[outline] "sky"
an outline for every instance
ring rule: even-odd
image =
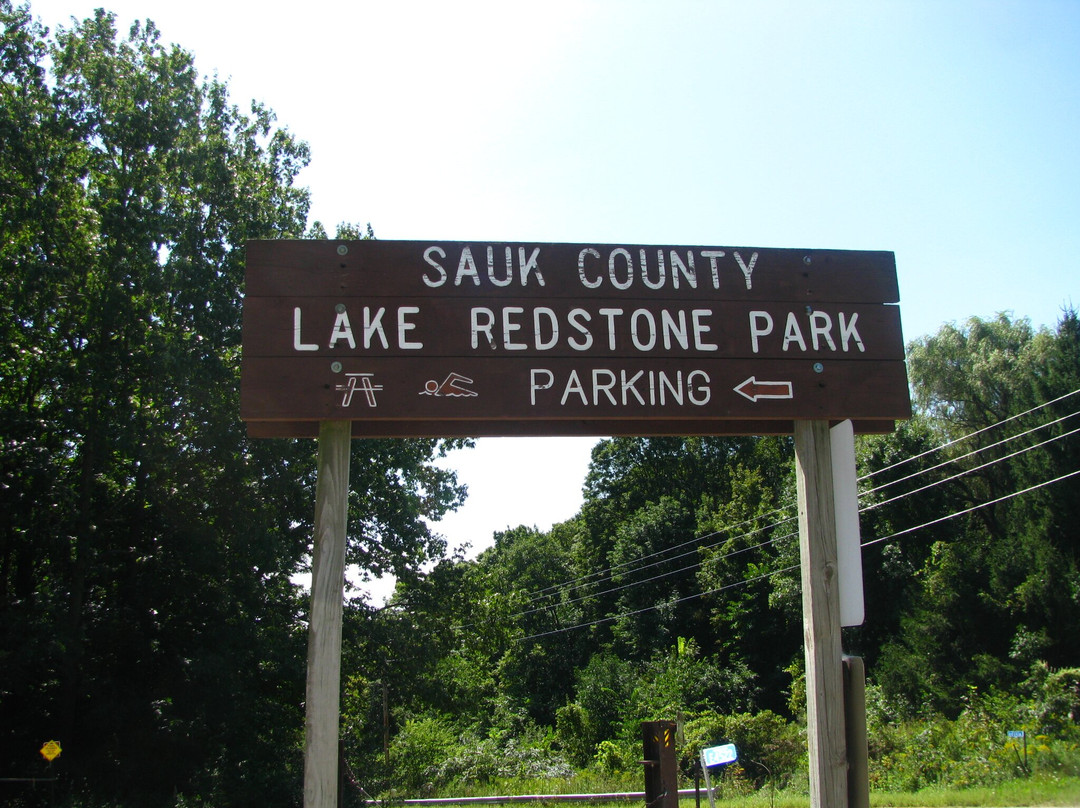
[[[312,191],[312,221],[370,224],[381,239],[712,245],[894,251],[905,340],[930,335],[943,324],[1005,312],[1053,328],[1063,308],[1080,304],[1080,3],[1069,0],[878,2],[736,2],[696,0],[604,0],[513,2],[236,2],[232,0],[31,0],[32,13],[53,30],[104,5],[124,32],[134,19],[152,19],[166,41],[193,53],[198,71],[225,79],[238,106],[257,99],[276,112],[279,124],[310,144],[311,163],[298,180]],[[594,438],[497,439],[450,458],[471,493],[465,507],[436,527],[453,545],[487,546],[494,531],[524,523],[545,529],[576,514]]]

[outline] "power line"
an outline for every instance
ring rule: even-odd
[[[723,542],[746,538],[787,523],[797,518],[792,516],[709,545],[700,544],[708,539],[790,510],[792,506],[787,505],[673,546],[595,571],[563,583],[543,588],[527,595],[529,605],[582,589],[590,580],[638,565],[632,572],[638,572],[719,546]],[[1076,411],[901,478],[883,484],[860,494],[860,499],[902,482],[911,480],[941,468],[1062,422],[1080,413]],[[934,453],[1038,411],[1080,393],[1078,389],[1015,415],[857,478],[861,481]],[[1075,429],[996,459],[897,496],[860,508],[860,513],[875,509],[1010,459],[1018,455],[1069,436],[1080,430]],[[699,562],[681,568],[578,597],[523,610],[512,615],[514,619],[562,605],[570,605],[588,599],[639,586],[701,567],[704,561]],[[721,561],[741,553],[761,548],[798,535],[791,533],[751,546],[736,549],[712,561]],[[695,544],[691,550],[646,564],[641,563],[671,553]],[[457,629],[470,628],[474,623],[453,627]]]
[[[872,510],[922,492],[1005,461],[1080,432],[1080,427],[1068,432],[1052,437],[1033,445],[1022,448],[1000,458],[961,471],[948,477],[941,479],[891,498],[879,501],[859,509],[860,513]],[[886,486],[873,490],[878,491]]]
[[[1049,438],[1037,444],[1020,449],[1005,456],[988,462],[938,481],[878,503],[873,504],[860,509],[861,513],[924,491],[970,473],[1001,463],[1034,449],[1039,448],[1077,433],[1080,429],[1075,429],[1066,433]],[[1080,470],[1059,477],[998,498],[989,502],[982,503],[926,523],[894,533],[890,536],[872,540],[863,544],[863,547],[880,543],[889,539],[913,532],[924,527],[928,527],[1012,498],[1060,481],[1080,473]],[[882,471],[892,468],[896,468],[919,457],[925,456],[989,430],[1000,427],[1020,417],[1031,413],[1051,404],[1065,399],[1080,392],[1077,390],[1020,414],[961,437],[935,448],[898,462],[871,474],[865,475],[858,479],[867,479]],[[977,450],[967,453],[901,479],[909,480],[929,472],[995,447],[1061,422],[1080,413],[1074,412],[1067,415],[1017,434]],[[679,603],[746,583],[750,583],[773,574],[782,574],[798,567],[785,569],[726,585],[726,586],[634,611],[599,620],[585,625],[594,625],[651,610]],[[699,562],[690,566],[617,587],[613,589],[598,593],[592,593],[593,597],[651,582],[666,577],[700,567],[703,562]],[[789,538],[797,534],[788,534],[751,547],[743,548],[721,556],[720,560],[753,549],[758,549],[784,539]],[[894,481],[873,489],[869,493],[879,491],[900,481]],[[542,610],[538,608],[519,613],[515,617],[527,615]],[[721,530],[693,540],[700,541],[725,531]],[[569,601],[564,601],[559,605],[566,605],[586,599],[582,597]],[[769,526],[741,535],[746,536],[759,532],[773,526]],[[662,551],[641,557],[638,561],[663,553]],[[565,629],[560,629],[555,631],[572,630],[582,626],[576,626]],[[746,520],[733,527],[749,523],[754,520]],[[777,509],[769,514],[781,513],[784,509]],[[522,639],[530,639],[544,634],[530,636]],[[685,546],[694,542],[686,542],[677,547]],[[672,559],[682,557],[691,553],[685,553]],[[567,589],[558,589],[560,593],[565,593]],[[791,520],[789,519],[776,524],[781,524]],[[547,587],[548,591],[557,587]],[[609,572],[616,568],[608,568]]]
[[[1036,426],[983,447],[972,450],[962,455],[945,460],[935,465],[882,484],[865,492],[859,496],[872,494],[894,485],[907,481],[949,465],[1013,441],[1025,436],[1067,420],[1080,414],[1079,410],[1050,421]],[[878,473],[897,467],[909,461],[906,459],[895,464],[859,478],[859,480],[866,480]],[[921,456],[943,449],[946,444],[923,453]],[[969,436],[956,440],[959,442]]]
[[[951,446],[1018,419],[1071,397],[1080,394],[1080,388],[1038,405],[1024,412],[1014,415],[965,435],[946,442],[940,445],[899,461],[887,467],[873,471],[859,478],[859,480],[868,479],[886,471],[895,468]]]
[[[661,603],[583,623],[517,638],[514,642],[523,642],[544,637],[590,627],[665,608],[760,581],[775,576],[792,572],[799,569],[799,564],[787,567],[704,591]],[[864,542],[860,547],[865,547],[888,541],[949,520],[1048,486],[1080,474],[1080,469],[1006,495],[894,533],[888,536]]]
[[[732,530],[782,513],[791,509],[793,505],[787,505],[692,539],[630,560],[595,571],[563,583],[546,587],[529,594],[530,602],[546,598],[579,588],[588,580],[608,574],[639,563],[704,541]],[[696,548],[685,553],[645,565],[638,569],[643,569],[693,554],[702,549],[709,549],[717,544]],[[795,515],[743,534],[734,538],[740,538],[761,532],[793,520]]]
[[[550,599],[580,589],[590,580],[612,574],[617,571],[692,545],[699,545],[690,551],[638,567],[638,571],[646,569],[718,546],[721,542],[703,546],[699,543],[719,535],[790,510],[793,506],[787,505],[679,544],[614,565],[591,572],[569,581],[543,588],[527,595],[529,603]],[[886,471],[898,468],[903,465],[1012,422],[1080,393],[1078,389],[1005,419],[862,476],[859,480],[866,480]],[[996,442],[898,479],[883,484],[859,495],[863,497],[888,487],[920,476],[942,467],[1048,427],[1080,414],[1080,410]],[[795,515],[780,521],[731,538],[737,539],[747,537],[793,520]],[[640,583],[647,583],[662,575],[640,581]],[[542,610],[538,608],[521,613],[527,614]],[[892,502],[903,497],[902,495],[884,502]],[[606,590],[593,595],[605,594],[613,590]],[[880,507],[884,501],[868,508]],[[582,598],[576,598],[569,603],[579,602]],[[623,585],[615,589],[622,589],[631,585]],[[675,572],[687,571],[691,566]],[[988,463],[977,468],[985,468]],[[936,483],[924,488],[933,487]]]
[[[558,606],[565,606],[574,604],[590,598],[598,597],[659,580],[702,567],[703,562],[699,562],[674,570],[662,573],[652,577],[620,585],[598,592],[592,593],[568,600],[519,612],[511,616],[511,620]],[[745,552],[762,548],[781,540],[794,537],[798,533],[790,533],[752,546],[744,547],[721,556],[719,560],[723,560]]]
[[[594,626],[659,609],[666,608],[740,586],[747,585],[780,574],[799,569],[798,564],[781,570],[776,570],[709,590],[697,593],[639,609],[630,611],[584,623],[526,636],[515,640],[517,642],[523,642],[543,637]]]
[[[530,602],[566,593],[583,587],[587,584],[581,582],[593,577],[598,577],[604,574],[612,574],[628,566],[714,537],[726,532],[726,529],[716,531],[672,547],[645,555],[624,563],[599,570],[577,579],[573,579],[565,584],[546,588],[543,592],[554,591],[541,597],[533,598]],[[722,541],[707,545],[700,545],[688,551],[667,558],[663,558],[629,571],[636,572],[680,559],[720,545]],[[777,522],[763,526],[724,540],[746,538],[795,520],[797,516],[792,516]],[[778,512],[774,511],[733,525],[730,529],[744,525]],[[755,547],[737,549],[732,554],[744,552]],[[758,546],[764,546],[772,542],[766,542]]]
[[[934,482],[922,487],[905,493],[884,501],[860,508],[860,513],[868,511],[913,495],[946,483],[957,478],[1008,460],[1018,455],[1069,436],[1080,430],[1080,428],[1061,435],[1055,436],[1032,446],[1026,447],[1010,454],[973,468]],[[699,568],[705,562],[699,562],[644,579],[624,584],[598,592],[549,605],[521,611],[512,615],[511,620],[561,605],[571,605],[593,597],[597,597],[648,583]],[[1075,412],[1063,417],[1026,431],[1017,436],[1013,436],[978,450],[966,454],[959,458],[955,458],[904,478],[911,479],[960,459],[966,458],[978,453],[1008,442],[1016,437],[1022,436],[1067,419],[1080,413]],[[718,560],[723,560],[748,550],[759,549],[782,540],[794,537],[798,533],[790,533],[769,540],[750,547],[741,548],[721,556]],[[718,543],[695,549],[694,551],[653,563],[638,569],[643,569],[680,558],[702,550],[717,546],[721,543]],[[795,517],[791,517],[778,523],[745,533],[732,538],[743,538],[790,521]],[[580,588],[582,584],[575,586],[558,589],[556,594],[565,594],[569,591]],[[721,530],[692,541],[700,541],[723,532],[725,532]],[[1003,425],[1012,419],[1006,420],[979,431],[983,432],[990,428]],[[643,556],[640,560],[661,554],[663,551]],[[675,548],[668,548],[668,551],[682,547],[694,542],[685,542]],[[975,434],[975,432],[951,442],[955,443]],[[744,522],[738,523],[735,527],[749,523],[754,520],[744,520]],[[889,483],[872,490],[877,491],[889,486]],[[600,572],[611,572],[619,567],[613,567]],[[897,467],[908,461],[904,460],[892,465]],[[1028,411],[1030,413],[1046,405],[1041,405]],[[769,514],[781,512],[785,509],[778,509]],[[930,452],[925,452],[920,456],[924,456]],[[871,475],[866,475],[862,480]],[[547,589],[555,589],[554,586]],[[945,448],[943,446],[936,449]]]
[[[1078,469],[1053,479],[1039,483],[1019,491],[1009,493],[990,501],[982,503],[924,523],[898,531],[888,536],[875,539],[862,543],[860,547],[867,547],[905,535],[926,527],[932,526],[981,509],[1045,487],[1080,474],[1080,469]]]

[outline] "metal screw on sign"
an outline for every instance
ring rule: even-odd
[[[812,263],[812,258],[808,255],[803,257],[803,263],[808,266]]]
[[[54,740],[50,740],[43,745],[39,751],[42,756],[50,763],[61,754],[62,750],[60,743]]]
[[[813,364],[813,369],[815,373],[821,373],[824,371],[824,367],[823,363],[817,362]]]
[[[337,246],[337,253],[339,256],[343,256],[347,254],[349,250],[347,245],[342,244]]]
[[[331,368],[332,372],[336,373],[340,373],[343,368],[342,363],[337,361],[331,362]]]

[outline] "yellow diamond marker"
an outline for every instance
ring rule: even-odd
[[[62,750],[58,741],[50,740],[44,744],[40,750],[40,754],[48,761],[50,762],[60,755]]]

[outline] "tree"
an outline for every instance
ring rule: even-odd
[[[104,10],[49,37],[27,10],[0,0],[0,137],[0,210],[4,234],[0,241],[0,571],[0,774],[31,774],[44,736],[62,740],[65,783],[86,802],[159,803],[183,794],[218,804],[292,804],[299,790],[304,599],[292,576],[302,569],[311,534],[315,446],[309,441],[249,441],[237,416],[244,248],[247,239],[303,236],[309,205],[308,192],[293,185],[309,151],[258,104],[242,114],[221,81],[200,79],[189,53],[163,44],[153,23],[137,23],[123,39]],[[357,442],[354,463],[352,559],[375,571],[406,568],[439,554],[443,545],[424,525],[461,499],[452,474],[432,468],[437,442]]]
[[[991,320],[970,319],[962,329],[948,324],[937,334],[912,344],[909,355],[915,400],[942,449],[919,487],[936,478],[942,483],[935,493],[912,500],[912,513],[902,519],[915,526],[952,513],[960,516],[925,528],[911,543],[905,539],[892,554],[905,553],[916,570],[895,640],[884,642],[879,677],[889,694],[915,705],[930,703],[944,710],[955,709],[966,687],[1015,686],[1038,659],[1057,665],[1075,665],[1077,602],[1064,594],[1080,586],[1080,538],[1076,530],[1078,485],[1074,478],[1050,482],[1074,470],[1080,447],[1065,420],[1075,415],[1075,396],[1080,389],[1080,349],[1076,313],[1068,311],[1055,331],[1034,331],[1026,320],[1014,321],[1002,314]]]

